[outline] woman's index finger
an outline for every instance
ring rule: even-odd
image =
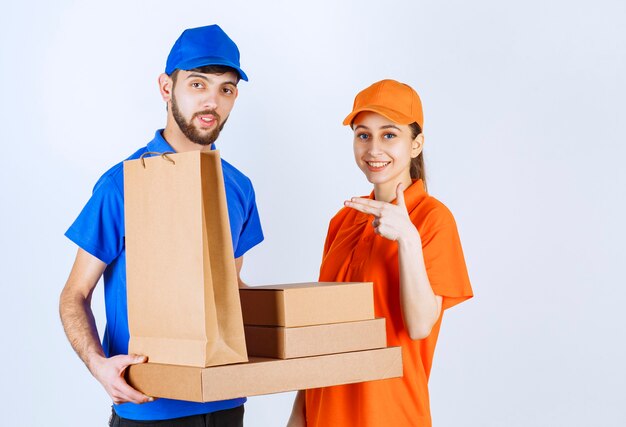
[[[358,197],[354,197],[349,200],[349,202],[355,203],[376,208],[381,208],[387,203],[385,202],[384,202],[367,198]]]
[[[369,199],[365,199],[353,198],[355,199],[348,200],[344,202],[345,206],[356,210],[363,213],[378,216],[380,213],[380,209],[378,206],[372,205],[368,203],[363,203],[364,200],[372,201]]]

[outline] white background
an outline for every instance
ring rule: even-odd
[[[255,183],[266,241],[246,255],[243,278],[253,284],[316,280],[327,222],[348,196],[370,193],[370,187],[352,161],[351,132],[340,124],[358,91],[378,79],[394,78],[411,84],[421,94],[425,110],[426,158],[430,192],[449,206],[457,220],[476,297],[446,313],[430,382],[434,426],[626,426],[624,303],[625,223],[624,123],[626,92],[626,4],[622,1],[345,1],[292,2],[136,1],[83,2],[62,0],[55,1],[5,2],[0,15],[1,137],[3,150],[0,173],[2,375],[0,400],[3,426],[104,426],[110,411],[108,397],[69,348],[57,314],[58,295],[68,275],[76,248],[63,234],[87,200],[95,181],[106,169],[146,143],[166,119],[156,82],[172,44],[183,29],[218,22],[239,45],[250,82],[240,83],[240,96],[218,145],[224,157],[245,172]],[[246,408],[246,426],[280,426],[288,419],[292,393],[250,398]],[[97,287],[94,308],[102,328],[102,286]]]

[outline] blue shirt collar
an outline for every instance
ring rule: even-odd
[[[160,129],[155,132],[154,138],[147,145],[148,151],[161,153],[166,152],[176,152],[173,148],[164,138],[162,134],[164,129]],[[211,150],[216,150],[216,145],[214,142],[211,146]]]

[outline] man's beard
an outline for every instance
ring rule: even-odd
[[[175,98],[172,93],[171,105],[173,117],[182,132],[188,139],[194,143],[206,146],[213,144],[217,139],[227,120],[227,119],[221,122],[221,118],[215,110],[206,110],[196,113],[191,117],[190,121],[186,121],[178,107]],[[201,132],[193,125],[193,121],[196,116],[209,114],[214,116],[218,124],[218,126],[209,133]]]

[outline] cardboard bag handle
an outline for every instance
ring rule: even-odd
[[[142,161],[142,165],[145,169],[145,156],[150,155],[160,155],[162,159],[169,161],[173,164],[175,165],[175,161],[168,156],[168,154],[173,154],[175,153],[171,151],[161,152],[163,153],[157,152],[151,152],[150,151],[143,153],[140,157],[141,163]]]

